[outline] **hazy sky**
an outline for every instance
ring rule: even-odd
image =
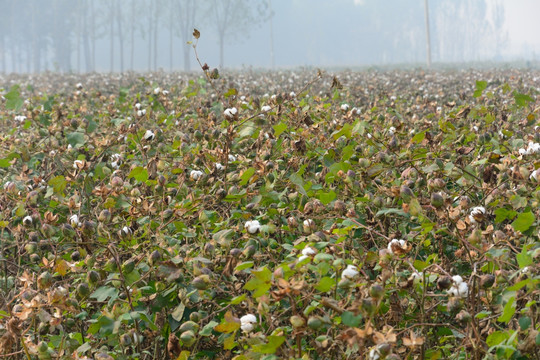
[[[184,49],[189,49],[192,70],[198,70],[192,50],[179,35],[186,32],[191,39],[191,25],[188,31],[181,30],[181,16],[174,4],[195,1],[199,10],[194,24],[201,32],[198,49],[201,60],[216,68],[220,62],[219,36],[212,16],[212,4],[222,4],[226,1],[260,4],[260,0],[18,0],[0,2],[0,72],[29,72],[58,69],[64,71],[111,71],[133,68],[140,71],[151,69],[180,70],[184,69]],[[224,65],[230,68],[252,67],[259,68],[271,67],[271,29],[273,29],[274,65],[278,68],[306,66],[323,67],[348,67],[395,64],[418,66],[426,62],[426,34],[424,12],[424,0],[267,0],[274,14],[272,21],[258,22],[247,31],[225,36]],[[433,63],[444,63],[540,60],[540,0],[429,0],[432,56]],[[503,21],[496,24],[495,10],[502,9]]]

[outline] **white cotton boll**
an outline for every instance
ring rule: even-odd
[[[49,156],[51,157],[55,156],[57,152],[55,151],[57,150],[52,150],[49,152]]]
[[[4,185],[3,187],[5,191],[6,190],[14,183],[11,181],[7,181]]]
[[[242,323],[241,326],[242,331],[246,333],[247,333],[251,332],[254,328],[254,325],[251,323]]]
[[[149,141],[154,139],[155,138],[155,134],[150,130],[147,130],[144,135],[144,137],[143,135],[144,140]]]
[[[468,284],[465,282],[463,282],[458,285],[457,290],[458,295],[462,297],[467,297],[468,295]]]
[[[301,262],[308,258],[309,258],[309,257],[305,255],[301,255],[298,259],[298,262]]]
[[[395,134],[396,128],[392,126],[392,128],[391,126],[388,130],[388,134],[391,136],[393,136]]]
[[[227,108],[224,112],[224,116],[229,119],[233,119],[238,112],[238,111],[236,107],[231,107],[233,108]]]
[[[376,350],[378,349],[372,348],[369,352],[368,356],[369,360],[379,360],[380,358],[380,353]]]
[[[125,226],[122,229],[122,234],[127,236],[132,234],[132,230],[129,227]]]
[[[370,140],[372,137],[373,136],[369,133],[367,133],[367,136]]]
[[[163,95],[167,96],[169,93],[169,91],[167,90],[163,90],[162,93]]]
[[[216,163],[215,166],[216,169],[219,170],[223,170],[224,168],[224,166],[220,163]]]
[[[259,231],[261,227],[261,226],[258,220],[254,220],[250,221],[247,221],[244,226],[248,232],[248,233],[253,234]]]
[[[261,107],[261,111],[265,113],[270,111],[271,110],[271,106],[267,105],[265,105]]]
[[[80,82],[76,84],[76,88],[80,90],[83,88],[82,82],[81,84]]]
[[[303,227],[305,231],[309,231],[309,229],[311,229],[315,227],[315,224],[313,220],[311,219],[307,219],[303,221]]]
[[[71,226],[75,228],[79,226],[80,225],[80,221],[79,220],[78,215],[74,214],[69,218],[70,224]]]
[[[83,161],[79,160],[75,160],[73,164],[73,168],[78,169],[83,166]]]
[[[257,322],[257,318],[252,314],[246,314],[240,318],[242,332],[243,331],[247,333],[250,332],[254,329],[254,324],[258,323]]]
[[[32,224],[33,222],[33,220],[31,216],[27,216],[23,218],[23,224],[27,225],[27,226]]]
[[[456,275],[452,277],[453,282],[457,285],[458,285],[463,282],[463,278],[459,275]]]
[[[14,117],[15,121],[17,121],[21,123],[25,122],[27,118],[26,116],[22,115],[18,115]]]
[[[136,103],[135,106],[136,109],[139,110],[141,109],[141,104],[140,103]]]
[[[235,156],[231,154],[229,154],[228,157],[228,161],[231,162],[235,162],[237,160],[236,156]]]
[[[478,126],[474,125],[476,126],[473,126],[473,130],[476,132],[478,132],[479,129]]]
[[[519,149],[519,154],[522,155],[527,155],[528,153],[526,149],[522,148]]]
[[[295,98],[296,97],[296,93],[293,91],[292,90],[289,94],[289,95],[291,98]]]
[[[536,170],[532,172],[530,176],[530,180],[535,181],[537,182],[538,180],[538,170]]]
[[[359,273],[357,267],[353,265],[348,265],[346,269],[342,272],[342,276],[341,274],[342,279],[350,279],[348,280],[355,278]]]
[[[301,251],[302,255],[307,256],[311,256],[316,254],[316,250],[308,246],[307,246]]]
[[[161,91],[162,90],[158,87],[156,88],[155,88],[153,92],[154,92],[155,95],[158,95]]]
[[[201,177],[203,176],[203,172],[198,170],[191,170],[190,174],[190,178],[194,179],[192,180],[197,180]]]
[[[349,105],[347,104],[342,104],[340,107],[341,110],[344,111],[348,111],[349,109]]]
[[[452,296],[458,296],[458,289],[454,286],[451,287],[451,288],[447,290],[447,294],[451,295]]]

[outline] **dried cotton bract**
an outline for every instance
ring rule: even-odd
[[[410,249],[410,248],[405,240],[401,239],[394,239],[389,242],[389,243],[387,247],[388,252],[391,254],[401,255],[407,253]]]

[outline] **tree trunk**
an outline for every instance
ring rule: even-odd
[[[148,18],[148,71],[151,71],[152,67],[151,65],[152,55],[152,22],[153,18],[152,13],[154,1],[152,0],[150,2],[150,10]]]
[[[90,0],[91,8],[91,25],[92,53],[92,61],[91,65],[92,71],[96,71],[96,44],[95,23],[95,15],[96,17],[94,6],[94,1]]]
[[[83,40],[84,52],[85,66],[85,70],[86,72],[90,72],[92,67],[91,60],[91,56],[89,39],[88,32],[88,24],[86,11],[86,0],[83,0],[85,5],[83,11]]]
[[[173,16],[174,10],[173,12],[171,8],[170,10],[170,15],[169,24],[169,57],[170,57],[169,62],[169,66],[171,73],[173,69]]]
[[[153,31],[154,39],[154,71],[158,70],[157,69],[157,65],[158,53],[157,49],[158,31],[158,12],[160,7],[158,2],[155,7],[155,11],[154,16],[155,16],[154,21],[154,27]]]
[[[223,69],[224,63],[224,34],[220,32],[219,37],[220,56],[220,60],[219,67],[221,69]]]
[[[121,21],[122,16],[120,4],[121,3],[117,2],[117,11],[116,15],[118,30],[119,45],[120,61],[120,72],[123,73],[124,69],[124,42],[122,30],[122,19]]]
[[[271,0],[269,0],[269,4],[270,10],[271,15],[269,20],[270,24],[270,55],[271,65],[271,69],[275,69],[275,62],[274,47],[273,28],[273,22],[272,5]]]
[[[428,0],[424,0],[425,9],[425,15],[426,35],[426,43],[427,67],[430,68],[431,66],[431,49],[430,34],[429,15]]]
[[[184,65],[184,69],[187,73],[188,72],[191,70],[190,65],[190,48],[184,44],[183,49]]]
[[[131,37],[130,58],[130,70],[134,71],[134,43],[135,23],[135,1],[133,0],[130,2],[132,3],[131,14]]]
[[[0,60],[2,63],[1,68],[1,72],[5,74],[6,72],[6,65],[5,46],[5,37],[4,35],[0,35]]]
[[[115,7],[114,2],[112,2],[110,10],[111,14],[109,15],[111,16],[110,21],[110,72],[114,72],[114,25]]]

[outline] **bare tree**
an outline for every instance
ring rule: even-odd
[[[212,0],[210,3],[209,15],[211,22],[215,27],[219,39],[220,59],[219,67],[223,69],[224,61],[224,44],[226,40],[231,38],[240,34],[244,35],[248,33],[250,27],[268,19],[268,5],[266,1],[244,0]]]

